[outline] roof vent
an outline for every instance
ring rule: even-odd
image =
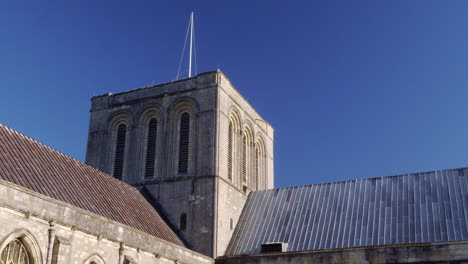
[[[282,252],[286,252],[287,250],[288,243],[286,242],[269,242],[261,245],[261,253],[267,253]]]

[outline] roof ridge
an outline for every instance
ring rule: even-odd
[[[356,181],[369,180],[380,179],[396,177],[401,177],[405,176],[416,175],[439,172],[447,171],[462,170],[468,169],[468,167],[461,167],[457,168],[451,168],[435,170],[424,171],[420,172],[406,173],[393,175],[381,176],[365,178],[361,178],[346,180],[337,181],[320,183],[310,184],[301,185],[295,186],[291,186],[262,190],[251,192],[254,193],[266,191],[280,190],[287,189],[291,189],[305,187],[317,186],[322,185],[333,184],[351,182]]]
[[[453,169],[353,180],[335,184],[321,184],[311,187],[278,189],[249,196],[225,254],[227,256],[239,256],[249,254],[259,254],[262,244],[274,241],[288,242],[287,252],[300,252],[317,250],[340,249],[359,247],[406,245],[424,243],[468,241],[467,215],[462,212],[467,209],[468,200],[468,168],[463,169]]]

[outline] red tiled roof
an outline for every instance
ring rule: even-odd
[[[5,180],[50,197],[70,204],[137,229],[154,236],[184,247],[182,242],[163,220],[151,204],[141,195],[137,189],[127,184],[38,142],[0,124],[0,179]]]

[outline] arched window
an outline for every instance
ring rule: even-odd
[[[265,148],[262,140],[259,138],[255,145],[255,177],[254,181],[255,189],[257,190],[261,189],[266,188],[266,173],[265,175],[266,170],[265,165],[266,165],[265,158],[266,157],[265,152]]]
[[[259,160],[260,162],[259,151],[258,144],[256,144],[255,149],[255,167],[254,184],[255,190],[259,190]]]
[[[241,152],[241,176],[243,187],[244,193],[247,189],[254,190],[253,181],[253,176],[252,178],[253,170],[253,158],[254,152],[253,154],[252,134],[251,129],[248,125],[242,133]]]
[[[228,173],[228,179],[232,181],[233,169],[233,144],[234,132],[233,121],[231,120],[229,124],[228,133],[228,159],[227,157],[228,163],[228,167],[227,165]]]
[[[122,179],[124,161],[125,149],[127,126],[126,124],[120,124],[117,128],[117,133],[115,151],[114,165],[114,169],[113,173],[114,177],[118,179]]]
[[[16,239],[7,244],[6,246],[3,250],[0,255],[0,263],[3,264],[28,264],[32,263],[28,251],[27,251],[25,246],[20,240]]]
[[[242,182],[245,183],[246,183],[247,179],[247,137],[245,133],[242,136],[242,171],[241,169],[242,175]]]
[[[238,165],[241,165],[240,154],[241,149],[239,144],[241,139],[239,135],[240,127],[240,121],[238,116],[237,111],[233,111],[229,117],[228,135],[227,150],[227,177],[229,181],[235,185],[240,185],[239,177],[242,170]]]
[[[151,118],[148,124],[147,137],[146,162],[145,169],[145,178],[152,178],[154,177],[155,165],[156,154],[157,126],[157,119],[155,118]]]
[[[187,173],[188,171],[189,150],[190,136],[190,117],[189,113],[185,112],[181,115],[180,119],[179,134],[179,157],[178,172],[181,173]]]
[[[95,254],[96,255],[93,255],[87,259],[84,263],[87,264],[105,264],[104,260],[100,256]]]

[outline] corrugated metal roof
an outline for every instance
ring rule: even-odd
[[[184,247],[182,242],[177,236],[166,224],[152,206],[135,188],[120,181],[110,176],[25,136],[5,126],[0,123],[0,179],[8,181],[50,197],[70,204],[137,229],[154,236]]]
[[[468,168],[375,178],[261,191],[251,193],[245,206],[227,251],[226,255],[256,254],[260,252],[261,244],[269,242],[288,242],[288,251],[299,251],[384,245],[468,240]]]

